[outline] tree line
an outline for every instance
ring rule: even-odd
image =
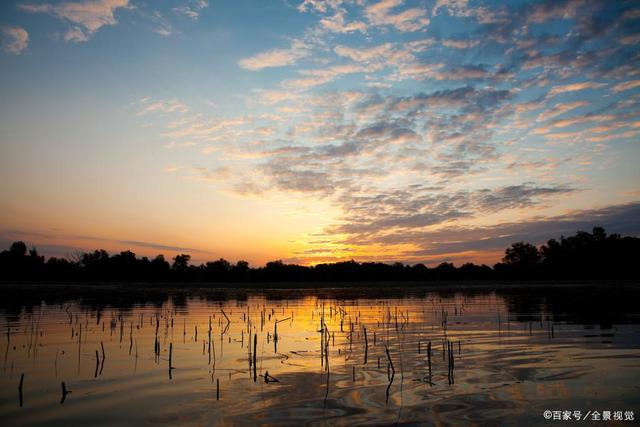
[[[591,233],[580,231],[573,236],[550,240],[539,247],[527,242],[517,242],[506,248],[504,258],[492,267],[467,263],[456,267],[453,263],[444,262],[434,267],[428,267],[421,263],[415,264],[346,261],[305,266],[274,261],[259,267],[252,267],[245,260],[233,264],[224,259],[193,265],[189,254],[179,254],[169,261],[161,254],[154,258],[138,257],[131,250],[112,255],[102,249],[80,254],[73,259],[53,257],[47,259],[21,241],[14,242],[9,249],[0,252],[0,281],[5,281],[154,282],[286,282],[377,281],[433,281],[466,280],[601,279],[640,279],[640,238],[615,234],[607,235],[602,227],[594,227]]]

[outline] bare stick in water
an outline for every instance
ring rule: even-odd
[[[67,394],[71,393],[71,391],[66,389],[66,386],[64,381],[62,382],[61,383],[61,389],[62,395],[61,399],[60,404],[63,404],[65,401]]]
[[[104,346],[102,342],[101,341],[102,356],[102,360],[101,367],[99,373],[99,375],[101,375],[103,371],[105,359],[106,357]]]
[[[366,365],[367,364],[368,354],[368,344],[367,331],[365,326],[363,325],[364,338],[365,342],[365,343],[364,364]]]
[[[21,408],[23,405],[23,391],[24,373],[22,373],[18,389],[19,393],[19,402]]]
[[[432,372],[431,353],[431,342],[430,340],[427,347],[428,359],[429,379],[429,384],[432,385],[433,385],[432,380]]]
[[[386,390],[386,402],[388,403],[390,388],[394,380],[395,374],[395,369],[392,360],[390,356],[389,350],[386,344],[385,345],[385,351],[388,358],[388,362],[389,362],[388,366],[391,370],[391,374],[389,378],[389,382],[387,387]]]
[[[264,377],[266,383],[278,382],[280,381],[276,378],[270,375],[269,374],[267,370]]]
[[[231,323],[230,320],[224,311],[224,310],[221,309],[221,311],[227,321],[227,323]]]
[[[253,370],[254,382],[257,382],[256,360],[257,354],[257,334],[254,334],[254,338],[253,349],[254,347],[253,354]]]
[[[394,375],[395,373],[395,369],[391,358],[390,355],[388,347],[385,344],[385,351],[388,358],[389,364],[391,369],[393,373]]]
[[[172,365],[172,343],[170,343],[169,352],[169,378],[172,379],[172,370],[174,369]]]

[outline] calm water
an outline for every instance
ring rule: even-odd
[[[148,290],[59,288],[41,287],[5,290],[0,305],[0,326],[5,333],[0,380],[0,419],[3,425],[233,425],[280,424],[297,425],[417,424],[436,425],[541,425],[544,410],[595,411],[633,411],[638,414],[640,398],[640,296],[637,287],[536,287],[496,289],[485,287],[471,291],[460,288],[425,290],[407,288],[370,290],[363,289],[256,291]],[[20,402],[19,385],[22,373],[24,377]],[[68,393],[63,396],[62,381]]]

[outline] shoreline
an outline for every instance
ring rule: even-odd
[[[310,282],[145,282],[43,282],[38,281],[20,282],[0,282],[0,291],[15,288],[29,289],[40,288],[71,288],[94,289],[106,288],[129,289],[185,290],[190,289],[235,290],[265,290],[350,289],[391,289],[396,288],[429,289],[433,288],[438,289],[447,288],[464,289],[511,288],[580,287],[589,288],[606,286],[611,287],[640,287],[640,280],[622,279],[606,279],[546,280],[533,280],[462,280],[440,281],[344,281]]]

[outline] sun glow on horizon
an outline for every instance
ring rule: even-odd
[[[219,2],[172,0],[163,4],[129,0],[16,1],[0,4],[0,79],[3,96],[0,106],[0,245],[23,239],[48,255],[72,256],[79,250],[132,250],[141,255],[190,253],[195,263],[221,258],[261,265],[271,260],[305,264],[353,260],[437,264],[444,261],[494,264],[501,259],[505,247],[518,240],[537,243],[598,225],[613,233],[640,235],[640,170],[636,167],[640,156],[640,9],[634,1],[535,0],[514,2],[453,0],[298,0],[291,2]]]

